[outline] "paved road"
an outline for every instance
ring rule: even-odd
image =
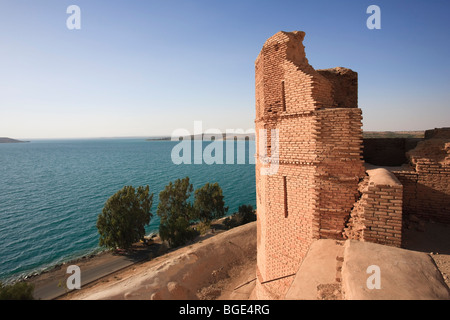
[[[134,253],[127,255],[119,255],[115,256],[110,260],[99,265],[83,269],[82,267],[80,268],[81,274],[81,288],[86,285],[101,278],[127,267],[137,262],[147,260],[158,255],[161,244],[159,242],[155,242],[149,246],[144,246],[140,245],[134,248]],[[66,279],[68,274],[63,277],[35,287],[34,294],[34,299],[51,300],[60,297],[66,293]],[[202,239],[203,240],[209,237],[224,231],[221,224],[215,225],[216,233],[202,236],[198,240]]]
[[[84,269],[80,266],[81,280],[81,288],[90,283],[103,277],[127,267],[139,261],[147,260],[151,251],[156,250],[156,246],[152,246],[151,250],[142,251],[130,256],[125,256],[121,255],[115,256],[111,260],[96,266],[92,266],[88,268]],[[42,300],[52,300],[66,293],[66,279],[65,277],[61,279],[57,279],[36,287],[34,291],[34,298]]]

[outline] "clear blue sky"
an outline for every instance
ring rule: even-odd
[[[336,1],[200,0],[167,1],[139,0],[0,0],[0,135],[21,139],[170,135],[177,127],[193,131],[194,120],[203,120],[203,129],[248,129],[254,127],[254,62],[265,40],[280,30],[286,31],[301,30],[306,32],[305,44],[307,57],[314,68],[347,67],[359,73],[359,105],[363,112],[363,130],[418,130],[450,125],[450,21],[450,1],[349,0]],[[73,3],[81,8],[81,30],[68,30],[66,8]],[[366,8],[373,3],[381,8],[381,30],[368,30]]]

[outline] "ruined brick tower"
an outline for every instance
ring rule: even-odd
[[[256,297],[266,299],[278,299],[283,297],[309,248],[310,244],[316,239],[325,238],[340,239],[351,210],[358,197],[358,182],[365,174],[361,153],[362,144],[361,113],[357,101],[357,73],[345,68],[317,70],[310,66],[305,56],[303,41],[305,33],[300,31],[288,32],[279,32],[267,40],[255,62],[256,102],[255,128],[260,140],[257,144],[256,177],[258,222],[257,257],[257,274]],[[262,128],[267,132],[266,148],[260,148]],[[265,172],[269,167],[276,170]]]

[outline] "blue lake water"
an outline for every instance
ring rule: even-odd
[[[70,140],[34,141],[30,143],[10,144],[0,144],[0,281],[4,281],[31,273],[40,271],[50,266],[98,251],[98,234],[96,226],[97,217],[109,197],[126,185],[150,185],[150,191],[154,193],[153,216],[147,232],[157,231],[159,224],[156,208],[158,203],[158,195],[170,181],[188,176],[196,189],[208,182],[218,182],[223,190],[226,204],[229,208],[229,214],[235,212],[241,204],[250,204],[256,207],[255,176],[255,167],[250,160],[254,153],[254,142],[234,141],[235,161],[227,164],[174,164],[171,157],[172,149],[179,143],[170,141],[146,141],[142,139],[99,139],[97,140]],[[245,164],[237,164],[237,155],[241,145],[245,144]],[[223,142],[224,160],[226,155],[225,141]],[[209,144],[203,141],[203,150]]]

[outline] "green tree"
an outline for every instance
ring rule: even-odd
[[[153,194],[149,194],[149,185],[145,187],[141,186],[136,189],[131,186],[126,186],[119,191],[107,200],[101,214],[99,214],[97,221],[97,227],[100,235],[99,244],[106,247],[113,248],[128,249],[136,242],[142,239],[145,235],[145,226],[149,224],[152,216],[151,209],[153,202]]]
[[[195,236],[195,232],[190,227],[190,222],[192,214],[192,205],[188,200],[192,194],[193,188],[192,184],[190,184],[189,177],[182,179],[178,179],[174,182],[170,182],[159,195],[159,201],[157,209],[157,213],[160,218],[160,224],[159,231],[161,239],[168,242],[171,247],[180,246]]]
[[[224,216],[228,210],[228,207],[225,207],[224,196],[221,188],[218,183],[211,184],[207,182],[203,187],[196,189],[195,194],[193,217],[200,220],[203,224],[209,224],[212,220],[220,218]]]
[[[233,214],[233,215],[225,219],[224,224],[228,229],[236,227],[256,220],[257,218],[252,205],[243,205],[239,206],[238,212]]]
[[[33,293],[34,289],[34,285],[24,282],[19,282],[9,285],[3,285],[0,281],[0,300],[34,300]]]
[[[239,219],[241,222],[241,224],[245,224],[254,221],[256,221],[256,217],[257,218],[252,205],[241,205],[240,207],[239,205],[238,212]]]

